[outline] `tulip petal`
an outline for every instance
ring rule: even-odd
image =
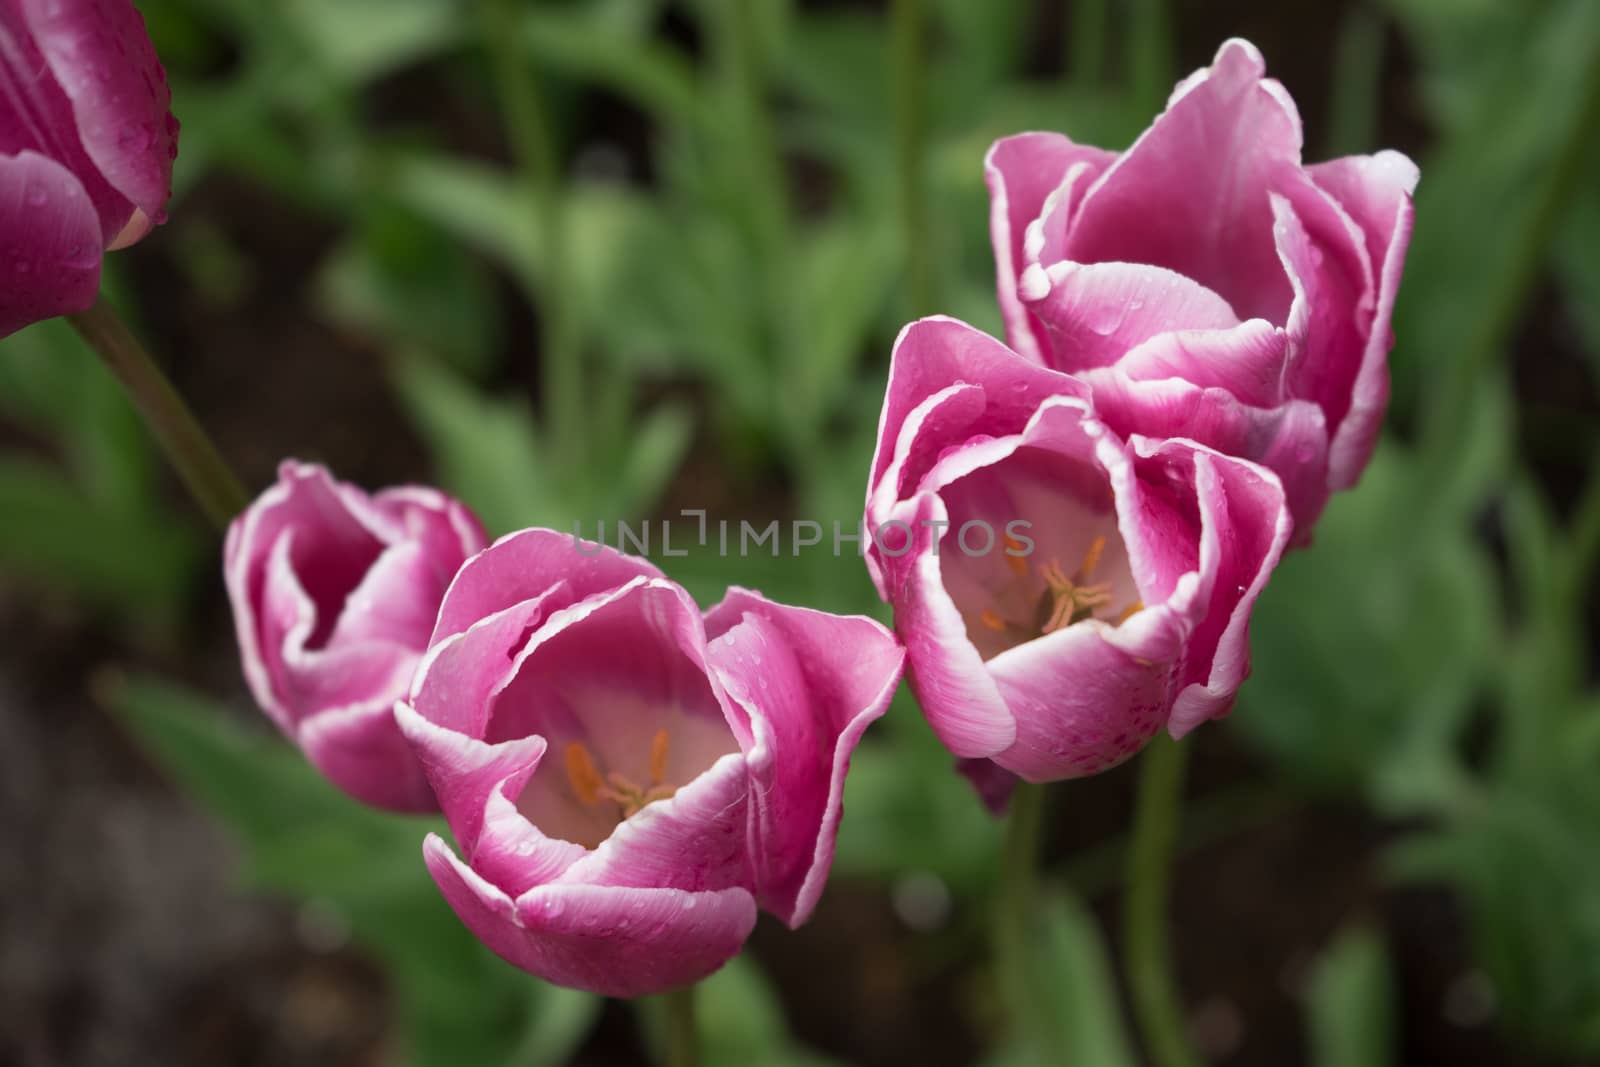
[[[748,794],[750,783],[743,754],[735,752],[720,757],[712,766],[667,799],[653,802],[618,824],[609,837],[565,872],[563,883],[674,889],[692,892],[714,891],[750,885]]]
[[[1276,82],[1264,78],[1265,62],[1252,44],[1236,39],[1223,43],[1210,69],[1187,80],[1148,130],[1104,172],[1083,199],[1064,257],[1080,263],[1119,261],[1145,263],[1168,268],[1217,292],[1240,317],[1283,321],[1293,295],[1274,251],[1268,193],[1283,173],[1299,168],[1302,126],[1292,101]]]
[[[1339,425],[1331,447],[1330,482],[1335,490],[1353,486],[1370,457],[1390,390],[1386,356],[1393,343],[1391,319],[1413,224],[1412,194],[1418,179],[1417,167],[1399,152],[1388,151],[1369,156],[1349,157],[1309,167],[1311,178],[1336,199],[1361,229],[1377,286],[1377,301],[1367,335],[1348,413]]]
[[[438,810],[432,787],[396,723],[392,704],[379,702],[319,712],[301,723],[295,739],[313,765],[358,800],[386,810],[422,814]]]
[[[1173,330],[1228,330],[1240,322],[1225,300],[1201,284],[1165,268],[1134,263],[1105,262],[1086,265],[1062,261],[1047,268],[1034,264],[1023,277],[1020,295],[1052,340],[1049,366],[1068,373],[1110,365],[1136,345]]]
[[[1087,396],[1087,390],[1079,381],[1032,364],[995,339],[961,321],[941,316],[914,321],[903,329],[895,342],[873,464],[871,486],[882,484],[899,450],[910,453],[914,442],[900,443],[903,431],[913,413],[931,397],[956,385],[976,385],[984,392],[983,414],[959,429],[968,436],[1018,433],[1044,398],[1052,395]],[[903,498],[909,497],[912,489],[903,475],[893,492]],[[948,418],[938,424],[938,433],[953,436],[957,431]]]
[[[432,642],[463,631],[478,620],[511,604],[542,595],[558,582],[565,582],[569,604],[617,587],[636,577],[659,578],[662,573],[645,559],[625,555],[609,548],[549,529],[535,528],[508,534],[464,564],[447,590],[433,633]]]
[[[429,834],[423,849],[427,867],[457,916],[481,940],[509,963],[551,982],[608,996],[629,997],[658,993],[699,980],[714,972],[739,951],[757,919],[755,901],[745,889],[691,894],[680,890],[553,884],[536,887],[515,900],[461,862],[440,838]]]
[[[94,303],[99,286],[103,242],[95,208],[78,179],[62,165],[30,150],[11,156],[0,155],[0,232],[5,232],[8,246],[0,263],[0,336],[6,336],[36,321],[86,310]]]
[[[1217,454],[1186,441],[1153,441],[1135,437],[1131,442],[1144,479],[1154,481],[1171,471],[1191,478],[1201,527],[1199,600],[1204,606],[1203,617],[1189,635],[1184,689],[1177,696],[1167,728],[1178,738],[1203,721],[1226,714],[1249,670],[1248,627],[1252,606],[1277,563],[1293,529],[1278,477],[1259,465]]]
[[[997,288],[1009,345],[1020,355],[1037,363],[1046,363],[1049,342],[1017,297],[1017,283],[1029,261],[1025,253],[1028,227],[1042,216],[1047,201],[1065,181],[1080,190],[1115,159],[1115,154],[1097,148],[1078,145],[1062,134],[1036,132],[1020,134],[995,142],[985,157],[985,178],[990,193],[991,209],[990,229],[996,267]],[[1056,197],[1065,215],[1070,212],[1070,193]]]
[[[979,653],[968,639],[966,621],[945,588],[939,555],[933,550],[934,530],[948,526],[949,516],[944,504],[934,493],[923,493],[897,507],[889,521],[903,523],[914,535],[898,555],[886,555],[880,562],[895,614],[895,627],[905,644],[911,685],[928,722],[943,744],[956,756],[966,758],[989,757],[1013,744],[1017,727]]]
[[[730,697],[750,715],[756,744],[747,754],[755,786],[757,893],[761,905],[792,927],[806,921],[820,897],[832,862],[850,756],[866,728],[884,713],[900,680],[905,653],[884,626],[864,617],[843,617],[774,603],[755,593],[735,587],[706,617],[711,662]]]
[[[422,659],[411,682],[411,703],[423,719],[470,736],[482,737],[488,728],[491,697],[505,686],[516,670],[514,660],[526,647],[531,632],[553,612],[553,605],[562,606],[572,598],[564,583],[558,582],[534,596],[473,622],[468,628],[432,645]]]
[[[79,138],[88,155],[109,185],[156,223],[165,220],[165,205],[170,196],[172,167],[177,149],[177,123],[170,113],[171,92],[138,10],[127,0],[78,0],[69,4],[53,0],[20,0],[24,15],[52,74],[72,103]],[[104,244],[115,236],[115,231],[105,234]]]
[[[1013,647],[988,661],[988,667],[1018,724],[1016,743],[991,758],[999,766],[1029,781],[1040,782],[1090,775],[1120,763],[1139,750],[1164,723],[1184,646],[1185,624],[1181,614],[1164,605],[1140,611],[1118,628],[1096,622],[1076,624]]]

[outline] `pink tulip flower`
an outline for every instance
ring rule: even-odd
[[[352,796],[374,806],[402,812],[438,811],[430,786],[394,720],[393,705],[407,694],[412,675],[427,645],[445,589],[463,562],[487,543],[480,526],[465,506],[430,488],[398,487],[370,495],[333,479],[324,467],[289,461],[280,466],[280,479],[230,525],[224,549],[224,569],[246,680],[259,705],[325,776]]]
[[[445,596],[431,646],[398,717],[432,783],[461,855],[433,835],[425,843],[425,861],[452,908],[483,942],[514,965],[555,983],[616,997],[661,992],[706,977],[739,951],[755,921],[758,905],[793,927],[805,921],[818,901],[831,864],[849,758],[866,726],[883,713],[898,683],[904,654],[890,633],[872,620],[785,606],[737,588],[703,616],[686,592],[644,561],[546,529],[510,534],[465,565]]]
[[[895,346],[866,506],[869,567],[906,646],[911,684],[933,729],[951,752],[1035,782],[1090,775],[1126,759],[1164,726],[1174,737],[1227,712],[1248,671],[1248,624],[1252,605],[1278,560],[1292,528],[1282,488],[1272,471],[1186,440],[1116,435],[1094,412],[1081,381],[1038,365],[964,323],[936,317],[907,326]],[[977,775],[987,797],[997,797],[993,775]]]
[[[1098,417],[1118,433],[1190,438],[1230,455],[1257,460],[1280,475],[1296,522],[1295,543],[1305,543],[1330,493],[1355,484],[1373,449],[1390,390],[1386,359],[1393,342],[1390,322],[1412,224],[1411,194],[1419,175],[1411,160],[1392,150],[1303,167],[1301,122],[1292,100],[1280,83],[1263,77],[1264,61],[1253,45],[1234,39],[1222,45],[1213,63],[1178,84],[1164,113],[1122,154],[1076,144],[1059,133],[1026,133],[997,141],[986,159],[999,296],[1010,346],[1035,363],[1079,375],[1091,388]]]
[[[129,246],[165,218],[179,126],[170,113],[170,90],[139,13],[129,0],[0,0],[0,279],[0,337],[41,319],[86,310],[97,297],[103,251]]]

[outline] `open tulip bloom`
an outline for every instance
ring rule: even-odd
[[[937,317],[907,326],[895,347],[866,508],[871,537],[866,560],[907,648],[910,681],[931,726],[951,752],[1036,782],[1094,774],[1130,756],[1163,726],[1176,736],[1228,711],[1247,670],[1250,609],[1281,554],[1292,526],[1280,481],[1270,470],[1187,440],[1118,435],[1096,415],[1083,382],[1040,366],[965,324]]]
[[[437,811],[432,792],[395,723],[392,705],[406,695],[415,668],[427,644],[444,591],[461,564],[484,546],[486,540],[475,517],[462,505],[433,489],[404,486],[370,495],[336,480],[321,466],[286,461],[278,479],[228,529],[223,566],[246,679],[261,708],[331,782],[367,804],[403,812]]]
[[[1211,65],[1178,84],[1163,115],[1123,154],[1076,144],[1059,133],[1025,133],[996,142],[986,162],[1000,303],[1011,348],[1035,363],[1076,374],[1090,387],[1097,416],[1118,433],[1183,438],[1267,465],[1281,477],[1296,523],[1296,543],[1306,543],[1330,492],[1354,485],[1371,454],[1389,392],[1390,321],[1412,223],[1411,195],[1419,174],[1410,160],[1393,150],[1302,167],[1301,120],[1285,88],[1264,76],[1263,58],[1249,42],[1225,42]]]
[[[179,129],[170,112],[170,90],[138,11],[129,0],[0,0],[0,228],[8,247],[0,267],[0,337],[41,319],[85,310],[96,300],[103,251],[133,244],[164,217]]]
[[[431,835],[424,847],[426,863],[452,907],[475,934],[506,960],[549,981],[608,995],[631,996],[664,991],[705,977],[738,952],[755,922],[758,905],[792,926],[805,921],[818,900],[830,867],[849,757],[866,726],[883,713],[901,675],[903,652],[887,629],[870,620],[784,606],[738,588],[703,615],[686,592],[646,562],[549,530],[531,529],[505,537],[464,566],[444,598],[431,646],[398,717],[432,784],[461,854]]]

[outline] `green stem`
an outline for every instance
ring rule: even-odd
[[[694,1003],[695,987],[691,985],[670,992],[664,995],[666,1022],[666,1048],[665,1061],[666,1067],[695,1067],[698,1061],[698,1049]]]
[[[1042,1001],[1028,961],[1038,908],[1038,869],[1044,807],[1045,787],[1024,782],[1018,785],[1011,799],[1000,865],[994,919],[994,961],[1003,1002],[1010,1008],[1016,1048],[1024,1052],[1024,1062],[1044,1062],[1045,1049],[1039,1047],[1033,1037],[1041,1031],[1037,1021],[1051,1009]]]
[[[225,529],[232,518],[249,505],[248,495],[178,392],[103,296],[88,310],[66,318],[116,377],[199,506],[219,529]]]
[[[906,296],[911,318],[928,315],[935,306],[933,263],[928,246],[926,199],[924,175],[926,33],[924,0],[895,0],[891,15],[892,96],[901,215],[904,238]]]
[[[480,0],[485,47],[490,58],[507,133],[543,251],[529,267],[541,328],[540,374],[545,426],[555,471],[582,470],[587,412],[575,298],[569,283],[569,254],[556,138],[541,84],[530,65],[517,0]]]
[[[1134,1010],[1149,1055],[1156,1067],[1197,1067],[1203,1062],[1189,1043],[1171,959],[1166,911],[1170,876],[1170,860],[1178,832],[1187,750],[1163,732],[1157,735],[1142,756],[1125,894],[1123,947]]]

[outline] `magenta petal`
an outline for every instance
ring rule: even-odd
[[[95,208],[80,182],[64,166],[35,152],[25,151],[15,156],[0,156],[0,232],[5,232],[8,247],[0,264],[0,336],[8,335],[34,322],[64,314],[86,311],[95,301],[99,286],[103,242]]]
[[[889,600],[895,607],[895,629],[905,644],[911,686],[933,731],[954,755],[964,758],[989,757],[1013,744],[1018,727],[978,651],[968,639],[966,623],[943,584],[939,557],[931,549],[932,529],[924,523],[948,523],[949,513],[940,498],[927,492],[896,509],[893,520],[908,523],[918,535],[902,555],[881,560]]]
[[[1076,164],[1082,167],[1070,180],[1079,189],[1115,159],[1115,154],[1096,148],[1078,145],[1060,133],[1023,133],[994,142],[985,159],[985,176],[991,199],[991,236],[996,266],[997,287],[1009,345],[1018,353],[1035,362],[1044,363],[1049,350],[1047,340],[1017,297],[1018,280],[1029,263],[1025,255],[1027,227],[1041,216],[1047,200],[1068,177]]]
[[[967,435],[1014,433],[1020,431],[1043,398],[1054,395],[1087,396],[1087,389],[1077,380],[1030,363],[1000,342],[965,323],[945,317],[931,317],[911,323],[902,330],[895,343],[872,469],[872,486],[884,480],[896,454],[902,432],[913,412],[931,397],[956,384],[970,383],[982,387],[984,400],[982,414],[959,429]],[[894,493],[907,498],[913,487],[903,475]],[[941,435],[951,435],[957,430],[946,418],[937,429]]]
[[[563,883],[672,889],[695,892],[751,886],[748,804],[750,782],[744,755],[730,752],[668,799],[655,801],[621,822],[609,837],[564,873]]]
[[[1000,817],[1004,815],[1020,779],[990,759],[957,759],[956,771],[968,780],[984,805],[993,816]]]
[[[1223,43],[1210,69],[1180,85],[1164,113],[1102,176],[1084,198],[1064,258],[1083,263],[1116,261],[1145,263],[1169,268],[1219,293],[1240,317],[1282,321],[1292,295],[1273,248],[1268,194],[1280,174],[1299,167],[1302,129],[1292,101],[1276,82],[1263,78],[1265,63],[1253,45],[1237,39]]]
[[[397,725],[391,704],[379,704],[324,711],[301,723],[296,740],[310,761],[329,779],[360,801],[386,810],[421,814],[438,810],[431,786]]]
[[[424,657],[411,683],[411,704],[428,721],[473,737],[482,737],[487,731],[493,695],[503,688],[514,674],[516,657],[526,648],[530,633],[552,613],[551,604],[563,604],[571,598],[564,583],[557,583],[543,592],[472,623],[468,628],[432,645]]]
[[[1110,262],[1085,265],[1063,261],[1048,268],[1033,266],[1022,280],[1021,297],[1050,336],[1053,351],[1048,361],[1054,369],[1070,372],[1111,365],[1136,345],[1173,330],[1228,330],[1240,322],[1223,298],[1199,283],[1165,268],[1134,263]]]
[[[516,793],[536,770],[547,748],[544,738],[530,737],[492,745],[431,722],[406,703],[395,706],[393,716],[434,788],[438,806],[469,859],[474,859],[490,795],[503,789]]]
[[[1137,438],[1132,442],[1143,477],[1154,482],[1170,471],[1192,478],[1202,532],[1199,567],[1204,618],[1190,633],[1184,673],[1185,688],[1178,694],[1168,725],[1174,737],[1180,736],[1203,721],[1226,714],[1249,670],[1248,625],[1253,605],[1278,561],[1293,528],[1277,476],[1257,465],[1201,449],[1187,441],[1150,441]]]
[[[988,667],[1017,723],[1016,743],[992,758],[997,765],[1029,781],[1042,782],[1089,775],[1107,769],[1134,754],[1164,723],[1183,649],[1186,625],[1183,616],[1164,605],[1140,611],[1119,627],[1097,624],[1072,626],[1017,646],[988,661]]]
[[[20,0],[27,22],[55,78],[70,99],[83,148],[108,183],[154,221],[161,222],[170,192],[172,166],[177,150],[177,124],[170,114],[171,95],[165,77],[138,10],[127,0]]]
[[[663,992],[705,978],[737,954],[754,925],[757,910],[752,896],[742,888],[694,894],[678,890],[554,884],[534,888],[515,900],[461,862],[441,839],[431,834],[424,844],[424,859],[440,890],[466,926],[490,948],[513,965],[551,982],[608,996],[631,997]]]
[[[1385,151],[1369,157],[1348,157],[1308,168],[1314,181],[1335,198],[1361,229],[1377,286],[1377,297],[1347,415],[1337,428],[1331,450],[1330,479],[1333,488],[1346,488],[1354,484],[1371,455],[1390,390],[1386,356],[1393,343],[1391,319],[1413,223],[1412,193],[1418,179],[1417,167],[1400,152]]]
[[[806,921],[820,896],[831,866],[851,754],[868,725],[884,713],[900,679],[905,654],[889,631],[865,617],[843,617],[774,603],[753,592],[733,588],[722,603],[707,613],[710,659],[727,692],[751,717],[755,746],[747,753],[755,786],[757,893],[761,905],[792,927]]]
[[[1159,334],[1126,352],[1116,364],[1116,370],[1134,380],[1182,379],[1198,387],[1224,389],[1244,404],[1260,408],[1274,408],[1285,401],[1284,365],[1288,355],[1289,339],[1284,330],[1260,319],[1251,319],[1231,329],[1203,330],[1182,330]],[[1097,403],[1099,379],[1092,370],[1084,375],[1087,380],[1095,383]]]
[[[465,630],[478,620],[518,602],[546,594],[558,582],[566,582],[569,603],[619,586],[636,577],[661,578],[661,572],[646,560],[548,529],[532,528],[507,535],[463,565],[447,591],[434,630],[432,642]]]

